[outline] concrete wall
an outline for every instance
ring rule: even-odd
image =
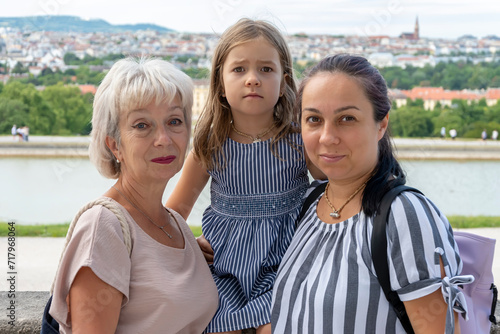
[[[40,334],[41,322],[43,311],[49,297],[49,291],[28,291],[22,292],[16,291],[15,306],[15,327],[8,323],[12,320],[7,316],[10,312],[6,310],[9,306],[8,302],[11,300],[7,295],[7,291],[2,291],[0,294],[0,303],[2,311],[0,314],[0,333],[5,334],[15,333],[30,334],[35,333]]]

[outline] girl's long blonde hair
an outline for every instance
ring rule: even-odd
[[[280,63],[283,70],[285,88],[282,96],[278,99],[274,112],[274,125],[278,130],[271,142],[271,149],[277,157],[276,143],[283,138],[288,139],[289,134],[299,132],[298,125],[298,118],[294,114],[293,110],[296,94],[296,86],[294,78],[291,55],[285,39],[276,27],[269,22],[244,18],[240,20],[223,33],[214,51],[208,98],[207,102],[195,127],[194,138],[194,153],[204,167],[210,170],[223,165],[219,158],[221,151],[222,145],[229,136],[231,129],[231,110],[226,98],[222,96],[224,89],[222,74],[223,65],[230,51],[237,46],[262,37],[275,47],[280,57]]]

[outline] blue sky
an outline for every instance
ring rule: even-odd
[[[191,32],[220,32],[241,17],[264,19],[274,22],[283,32],[291,34],[299,32],[336,34],[381,35],[397,36],[402,32],[412,32],[417,15],[419,18],[421,36],[435,38],[456,38],[466,34],[471,34],[477,37],[493,34],[500,37],[500,0],[424,0],[420,1],[406,0],[300,0],[255,0],[251,1],[237,0],[140,0],[0,0],[0,16],[55,15],[74,15],[86,18],[101,18],[113,24],[138,23],[153,23],[180,31]]]

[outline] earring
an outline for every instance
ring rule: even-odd
[[[116,161],[119,165],[120,162],[121,161],[117,159]]]

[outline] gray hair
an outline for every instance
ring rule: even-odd
[[[93,105],[91,141],[89,148],[89,154],[90,160],[104,177],[115,179],[120,176],[120,166],[117,162],[112,152],[107,146],[105,141],[107,136],[112,137],[119,145],[120,141],[119,121],[121,113],[145,107],[153,102],[156,104],[169,103],[178,95],[181,100],[186,126],[190,135],[191,131],[191,116],[193,101],[193,82],[187,75],[168,62],[158,59],[129,57],[116,62],[106,75],[96,92]]]

